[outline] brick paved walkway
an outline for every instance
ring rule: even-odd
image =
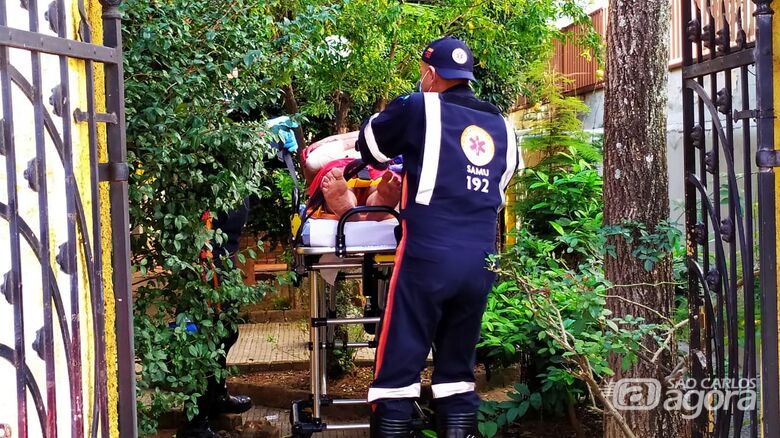
[[[309,359],[309,353],[306,345],[309,340],[308,324],[302,321],[298,323],[282,323],[242,324],[239,329],[239,338],[236,344],[230,349],[227,359],[228,365],[233,365],[244,371],[255,370],[308,369]],[[356,360],[369,362],[373,360],[374,352],[370,349],[363,348],[358,350]],[[364,335],[364,340],[368,339],[368,335]],[[350,341],[357,341],[360,339],[350,339]]]

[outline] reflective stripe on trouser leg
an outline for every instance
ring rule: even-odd
[[[458,394],[466,393],[475,391],[475,382],[460,381],[462,382],[441,383],[432,385],[433,398],[443,398]]]
[[[416,398],[420,397],[421,387],[419,382],[404,387],[396,388],[385,388],[373,387],[369,388],[368,397],[368,402],[373,402],[377,400],[384,399]]]

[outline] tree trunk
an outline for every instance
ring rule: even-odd
[[[668,72],[670,7],[669,0],[610,0],[607,48],[607,66],[604,115],[605,125],[604,184],[605,224],[620,225],[628,220],[646,224],[651,233],[659,222],[669,219],[669,208],[666,139],[666,116]],[[617,285],[667,283],[662,286],[617,287],[613,293],[649,307],[666,316],[672,316],[674,305],[674,290],[668,283],[672,281],[671,256],[656,264],[650,272],[644,269],[643,262],[631,254],[633,247],[620,238],[612,238],[611,244],[615,246],[616,257],[607,256],[605,262],[607,279]],[[636,436],[645,438],[690,436],[689,428],[677,412],[663,410],[663,400],[654,410],[622,410],[623,414]],[[674,369],[675,355],[665,352],[656,365],[642,359],[628,371],[622,371],[621,357],[614,356],[609,359],[610,366],[615,372],[614,382],[624,378],[652,378],[662,382],[666,374],[663,369]],[[640,316],[649,322],[658,322],[658,316],[641,307],[616,299],[609,299],[606,304],[616,316]],[[605,438],[624,437],[617,422],[605,415]],[[656,344],[649,338],[644,344],[654,351]]]
[[[351,95],[346,92],[338,91],[335,101],[336,109],[335,129],[337,134],[343,134],[348,132],[348,116],[352,103]]]
[[[284,103],[285,111],[291,116],[296,114],[299,112],[299,108],[292,84],[287,84],[284,88]],[[300,126],[294,129],[295,135],[300,148],[302,148],[305,146],[304,139],[304,135],[303,128],[304,127]]]
[[[375,102],[373,107],[374,113],[382,112],[385,108],[387,103],[387,99],[383,96],[378,98]]]

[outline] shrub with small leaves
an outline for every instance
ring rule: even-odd
[[[250,117],[252,111],[268,105],[279,92],[264,85],[261,77],[235,73],[248,53],[268,53],[271,34],[262,9],[254,1],[238,0],[217,9],[210,1],[159,1],[129,0],[123,3],[124,21],[128,161],[131,169],[129,186],[132,258],[135,281],[134,288],[135,347],[138,363],[139,432],[144,435],[154,432],[158,415],[174,407],[183,407],[190,418],[197,413],[196,398],[205,391],[208,377],[223,377],[227,372],[218,363],[226,354],[222,340],[238,324],[238,306],[261,298],[265,286],[247,287],[228,259],[218,268],[201,256],[215,245],[223,244],[226,236],[221,230],[209,230],[206,225],[208,217],[237,208],[250,195],[263,193],[264,163],[273,152],[269,147],[270,134],[265,133],[260,117]]]

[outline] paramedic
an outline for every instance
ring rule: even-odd
[[[409,436],[414,400],[420,396],[420,373],[433,344],[435,348],[432,382],[433,402],[440,437],[476,437],[477,410],[480,400],[475,391],[475,348],[480,335],[481,318],[496,274],[487,269],[486,257],[495,252],[498,213],[505,203],[504,191],[520,162],[514,130],[496,107],[476,98],[469,85],[473,79],[473,55],[465,43],[453,37],[444,37],[430,43],[421,54],[419,91],[395,99],[386,108],[363,123],[356,146],[366,162],[378,166],[402,154],[404,162],[401,204],[402,239],[399,244],[379,338],[375,367],[375,378],[367,395],[374,411],[372,430],[380,437]]]

